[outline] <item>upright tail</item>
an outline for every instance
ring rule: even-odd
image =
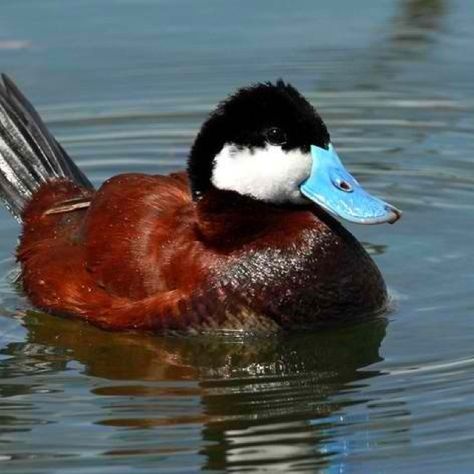
[[[41,118],[32,105],[23,95],[12,81],[6,75],[2,74],[0,84],[0,198],[14,217],[21,222],[22,212],[29,200],[42,184],[56,178],[66,178],[87,189],[94,189],[90,182],[48,130]]]

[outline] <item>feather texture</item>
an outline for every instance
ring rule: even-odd
[[[71,159],[51,134],[35,109],[6,75],[2,75],[0,83],[0,198],[16,219],[20,221],[24,208],[41,185],[51,180],[65,177],[84,189],[92,190],[93,186],[87,178]]]

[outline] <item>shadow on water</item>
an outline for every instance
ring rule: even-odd
[[[349,404],[354,404],[354,393],[365,386],[364,380],[378,375],[379,371],[364,367],[381,360],[378,349],[385,335],[386,321],[381,319],[351,327],[312,334],[286,334],[269,338],[171,337],[156,337],[140,334],[108,333],[82,323],[31,312],[23,320],[28,333],[26,342],[8,345],[1,354],[14,356],[2,367],[7,373],[24,372],[27,365],[40,366],[43,374],[66,372],[71,361],[80,362],[83,376],[101,378],[103,383],[93,384],[92,393],[96,398],[127,399],[129,416],[123,415],[123,404],[107,404],[107,408],[95,414],[95,424],[120,430],[155,429],[159,439],[162,427],[193,423],[201,426],[201,455],[206,469],[236,469],[247,466],[276,465],[322,465],[345,443],[331,440],[331,416]],[[171,396],[176,398],[194,396],[198,409],[183,409],[181,414],[166,412],[164,399]],[[103,455],[131,454],[127,447],[112,446]],[[6,397],[15,393],[1,393]],[[194,385],[182,386],[186,382]]]

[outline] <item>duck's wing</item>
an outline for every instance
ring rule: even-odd
[[[161,332],[169,330],[183,330],[191,328],[201,317],[192,311],[194,296],[179,289],[157,293],[149,297],[136,300],[114,294],[101,287],[93,276],[85,267],[85,254],[83,249],[64,239],[60,239],[53,247],[37,246],[22,257],[23,271],[22,279],[24,289],[34,306],[51,314],[81,318],[97,326],[111,330],[124,330],[137,329]]]
[[[135,328],[161,331],[169,329],[182,329],[188,326],[188,318],[200,320],[199,311],[204,311],[205,305],[196,303],[199,299],[198,291],[191,292],[170,283],[164,276],[164,268],[177,262],[172,252],[182,250],[182,246],[175,245],[178,234],[188,243],[189,238],[184,235],[192,226],[193,208],[185,174],[152,176],[134,174],[117,176],[106,182],[95,194],[90,193],[90,207],[53,213],[47,211],[59,202],[69,202],[77,198],[80,190],[70,181],[53,182],[44,187],[32,202],[25,218],[24,229],[17,256],[22,266],[22,280],[25,291],[36,307],[55,314],[80,317],[104,328],[122,330]],[[193,303],[201,310],[190,309]]]
[[[193,219],[193,206],[185,173],[166,176],[154,176],[139,174],[119,175],[107,181],[97,192],[85,218],[81,236],[86,254],[86,267],[100,285],[112,293],[127,297],[142,298],[157,292],[170,290],[169,285],[163,274],[163,268],[171,257],[168,253],[176,235],[188,231]]]

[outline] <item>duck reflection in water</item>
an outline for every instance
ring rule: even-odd
[[[52,370],[56,373],[65,369],[73,361],[79,362],[85,375],[103,379],[93,385],[92,395],[103,408],[94,423],[120,429],[137,429],[141,431],[140,440],[147,431],[146,454],[159,454],[163,444],[163,429],[183,425],[201,427],[201,452],[206,469],[236,469],[261,466],[324,466],[332,455],[347,455],[348,443],[339,435],[330,435],[336,417],[338,429],[344,417],[344,407],[355,404],[356,394],[366,386],[366,380],[379,374],[377,370],[364,367],[382,360],[378,351],[385,334],[386,320],[379,319],[355,326],[312,334],[283,334],[266,338],[178,337],[157,337],[128,333],[114,334],[102,331],[78,321],[64,320],[33,312],[25,318],[28,335],[27,347],[47,346]],[[136,442],[132,451],[126,438],[112,438],[111,449],[103,455],[145,454]],[[149,436],[156,436],[157,444],[156,450],[150,447]],[[343,396],[349,389],[350,397]]]

